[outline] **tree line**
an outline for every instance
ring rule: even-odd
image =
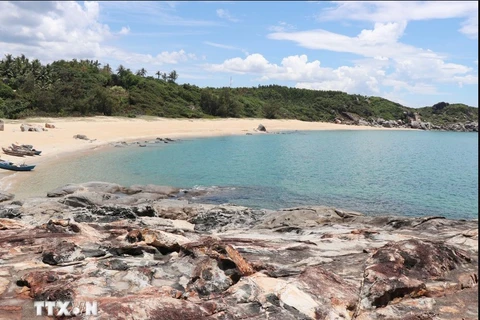
[[[176,84],[179,76],[175,70],[168,72],[157,71],[149,77],[146,68],[134,72],[120,64],[115,70],[108,64],[102,65],[98,60],[60,60],[44,65],[37,59],[30,60],[24,55],[14,57],[8,54],[0,61],[0,118],[14,119],[37,116],[89,116],[98,115],[134,117],[140,115],[198,118],[211,117],[241,117],[298,119],[308,121],[332,121],[345,112],[355,113],[366,119],[379,117],[389,120],[402,119],[406,114],[416,110],[379,97],[369,97],[336,91],[307,90],[276,85],[236,88],[201,88],[192,84]],[[428,117],[435,117],[445,122],[453,121],[455,117],[479,118],[475,108],[462,105],[450,104],[434,110],[430,106],[420,110]]]

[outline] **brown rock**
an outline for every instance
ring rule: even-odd
[[[460,285],[460,289],[471,288],[477,285],[478,285],[478,277],[477,273],[471,273],[469,274],[462,274],[458,277],[458,281]]]
[[[233,261],[240,272],[243,276],[247,276],[252,274],[256,272],[255,271],[251,265],[244,259],[240,253],[231,246],[226,244],[225,248],[225,252],[226,251],[229,258]]]
[[[361,296],[362,300],[361,308],[367,309],[373,307],[384,307],[396,298],[424,296],[427,292],[425,282],[429,280],[445,276],[451,270],[455,269],[463,264],[472,262],[470,258],[466,252],[439,242],[422,241],[415,239],[389,243],[375,251],[366,262],[367,266],[364,275],[364,283]]]
[[[0,230],[1,230],[22,229],[26,227],[25,225],[17,221],[10,219],[6,219],[0,218]]]
[[[171,252],[174,251],[179,251],[181,246],[192,241],[183,236],[161,231],[145,229],[141,231],[141,236],[144,242],[148,245],[154,246],[160,250],[164,249]]]
[[[35,271],[29,273],[16,282],[18,286],[28,286],[30,289],[30,296],[36,300],[58,300],[62,301],[71,300],[75,297],[70,278],[70,280],[62,275],[52,271]]]
[[[7,279],[2,277],[0,277],[0,296],[6,291],[10,283],[11,282]]]
[[[54,265],[73,262],[83,260],[84,256],[80,252],[79,247],[72,242],[64,241],[54,242],[50,247],[43,251],[42,256],[42,262],[50,265]]]

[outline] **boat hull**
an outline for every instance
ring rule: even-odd
[[[8,155],[16,156],[20,157],[29,156],[34,156],[34,153],[32,152],[26,151],[14,150],[10,149],[2,148],[3,152]]]
[[[42,151],[34,149],[32,146],[28,145],[17,145],[12,143],[11,148],[14,152],[15,151],[22,153],[22,152],[29,153],[25,155],[40,155]]]
[[[0,163],[0,168],[3,169],[14,171],[30,171],[34,169],[35,167],[35,165],[23,166],[19,166],[2,163]]]

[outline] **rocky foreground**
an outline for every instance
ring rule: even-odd
[[[0,319],[38,319],[47,318],[45,309],[42,316],[36,316],[34,301],[73,301],[76,306],[86,301],[98,301],[98,316],[77,315],[81,319],[413,319],[478,319],[478,221],[447,220],[441,217],[410,218],[389,216],[372,217],[325,207],[292,208],[277,211],[255,210],[243,207],[195,204],[188,201],[198,195],[195,191],[155,186],[134,186],[127,188],[114,184],[94,182],[80,185],[68,185],[48,193],[48,197],[17,201],[4,194],[0,206]]]

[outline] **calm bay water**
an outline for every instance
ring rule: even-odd
[[[141,184],[153,184],[183,187],[219,187],[200,200],[204,202],[229,203],[271,209],[304,205],[324,205],[359,211],[368,214],[394,214],[415,216],[436,215],[460,219],[478,219],[478,135],[474,133],[401,131],[317,131],[269,135],[233,136],[187,140],[170,144],[156,144],[141,148],[137,147],[115,148],[57,164],[51,168],[43,168],[25,182],[16,191],[21,194],[49,190],[64,184],[91,181],[109,181],[124,185]]]

